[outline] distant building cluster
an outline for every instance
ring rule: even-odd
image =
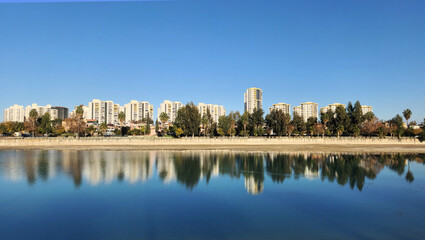
[[[82,105],[84,111],[83,118],[90,122],[95,122],[99,124],[105,123],[111,125],[115,125],[120,122],[118,116],[120,112],[125,112],[125,124],[128,124],[149,119],[153,119],[153,105],[146,101],[131,100],[130,102],[122,106],[112,101],[105,101],[97,99],[93,99],[88,105]],[[48,105],[44,106],[39,106],[36,104],[29,105],[25,107],[16,104],[4,110],[4,121],[20,122],[24,122],[29,118],[29,114],[32,109],[36,110],[39,116],[49,112],[52,120],[57,119],[65,119],[69,117],[68,108]],[[255,109],[263,109],[263,91],[259,88],[253,87],[246,90],[244,94],[244,111],[252,114]],[[305,121],[311,117],[319,118],[319,111],[318,104],[313,102],[306,102],[292,108],[292,115],[298,115]],[[181,102],[166,100],[161,103],[157,113],[157,120],[161,122],[160,117],[162,113],[166,113],[168,117],[168,122],[173,123],[176,119],[178,110],[184,106]],[[199,103],[197,106],[202,118],[209,111],[214,122],[218,122],[220,117],[226,115],[225,108],[221,105]],[[270,112],[274,110],[280,110],[287,114],[291,114],[291,105],[286,103],[275,103],[269,109]],[[321,113],[325,113],[329,111],[335,112],[338,106],[343,106],[345,109],[345,105],[340,103],[333,103],[319,109]],[[361,105],[363,114],[374,111],[371,106]],[[71,114],[75,114],[76,106]]]
[[[38,116],[44,115],[45,113],[49,113],[51,117],[52,120],[59,119],[64,119],[68,117],[68,108],[48,105],[44,106],[40,106],[34,103],[34,104],[28,106],[24,108],[22,105],[18,105],[16,104],[4,110],[4,121],[20,122],[24,122],[29,118],[31,110],[35,109],[37,112]]]

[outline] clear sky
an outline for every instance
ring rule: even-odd
[[[407,107],[413,111],[413,120],[422,122],[425,115],[425,0],[339,1],[314,0],[308,1],[252,1],[248,0],[105,2],[31,3],[7,3],[0,1],[0,41],[0,108],[4,109],[14,104],[27,105],[33,103],[64,106],[85,105],[94,98],[113,101],[123,105],[133,99],[150,101],[154,105],[155,113],[162,100],[201,102],[224,105],[227,111],[243,111],[243,93],[247,88],[255,86],[263,89],[263,107],[268,110],[273,103],[284,102],[296,106],[302,102],[315,101],[321,107],[336,102],[345,103],[358,100],[363,104],[373,106],[378,118],[389,119]]]

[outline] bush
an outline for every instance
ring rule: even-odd
[[[418,139],[422,142],[425,141],[425,130],[423,131],[419,134],[419,135]]]

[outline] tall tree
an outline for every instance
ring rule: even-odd
[[[273,110],[268,114],[267,114],[265,119],[266,123],[267,126],[272,129],[274,134],[278,136],[283,136],[287,134],[288,130],[288,126],[290,122],[290,117],[281,110]]]
[[[34,109],[32,109],[29,114],[29,118],[26,123],[26,126],[29,132],[32,133],[33,136],[35,136],[35,132],[37,128],[37,126],[38,112]]]
[[[259,108],[254,108],[253,112],[254,113],[250,114],[250,123],[252,130],[252,134],[255,136],[262,135],[263,133],[263,125],[265,121],[263,116],[264,114],[264,113],[263,109]]]
[[[41,122],[39,127],[40,131],[44,134],[47,134],[52,133],[52,129],[51,118],[50,114],[47,111],[41,118]]]
[[[168,123],[169,118],[168,114],[164,112],[162,112],[159,117],[161,122],[161,127],[162,125],[163,132],[165,132],[166,126],[167,121]]]
[[[247,112],[245,112],[241,117],[239,122],[240,122],[243,127],[243,133],[240,135],[247,136],[248,136],[247,126],[248,126],[250,118],[250,114]]]
[[[199,134],[199,132],[201,121],[201,116],[199,112],[198,107],[193,104],[193,102],[192,102],[185,104],[187,105],[183,107],[178,110],[175,122],[175,125],[179,128],[181,128],[186,136],[190,135],[194,136]]]
[[[124,112],[122,110],[120,113],[119,111],[118,118],[118,119],[120,123],[121,131],[121,135],[123,135],[123,124],[125,120],[126,116]]]
[[[293,132],[294,132],[295,135],[298,134],[301,136],[304,135],[305,129],[306,131],[306,126],[304,121],[302,117],[298,114],[295,113],[292,120],[291,124],[294,128]]]
[[[403,111],[403,115],[406,120],[407,127],[409,127],[409,119],[411,118],[412,112],[410,109],[407,109]]]

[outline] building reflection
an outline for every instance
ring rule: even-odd
[[[194,189],[200,181],[204,181],[208,184],[212,179],[221,176],[226,176],[235,179],[243,179],[245,188],[248,193],[254,195],[263,193],[266,175],[274,184],[282,184],[288,179],[317,180],[335,182],[341,185],[348,185],[361,191],[367,179],[375,179],[381,170],[386,167],[400,175],[405,175],[406,181],[410,182],[414,181],[414,176],[410,168],[410,161],[425,163],[425,155],[412,155],[392,154],[370,155],[318,154],[247,153],[243,153],[231,151],[180,151],[176,152],[166,151],[90,151],[68,150],[37,150],[33,151],[6,151],[0,152],[0,176],[13,181],[20,181],[24,179],[31,185],[38,181],[46,181],[57,176],[69,176],[77,188],[84,183],[94,186],[101,184],[109,184],[115,181],[124,181],[130,183],[145,182],[155,177],[165,184],[176,182],[190,189]]]

